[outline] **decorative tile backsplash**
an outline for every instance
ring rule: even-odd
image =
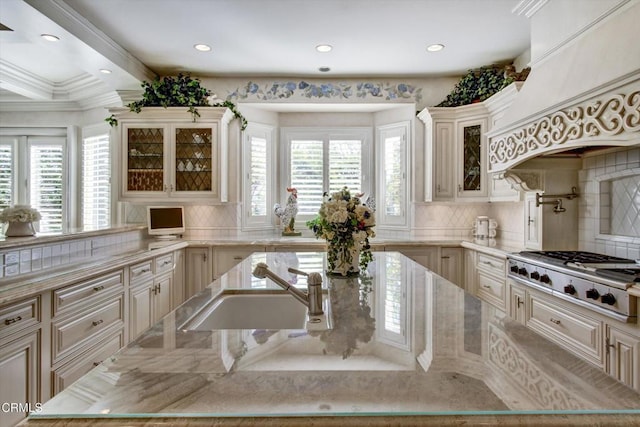
[[[580,209],[579,226],[579,249],[632,259],[640,259],[640,147],[619,150],[585,158],[579,176],[580,193],[579,204]]]
[[[112,252],[115,246],[118,250],[123,250],[129,245],[137,247],[142,234],[138,231],[129,231],[127,232],[103,236],[82,238],[19,249],[8,249],[0,252],[0,279],[9,278],[19,275],[79,262],[94,256]]]

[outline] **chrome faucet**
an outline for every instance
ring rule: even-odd
[[[260,262],[255,268],[253,272],[254,276],[261,279],[267,277],[291,294],[296,299],[308,307],[309,315],[319,315],[323,314],[322,303],[322,276],[318,273],[306,273],[289,267],[290,272],[307,276],[308,292],[306,293],[293,286],[270,270],[267,264]]]

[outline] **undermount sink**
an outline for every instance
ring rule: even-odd
[[[307,308],[288,293],[256,290],[247,291],[235,290],[225,290],[220,293],[208,304],[185,323],[181,329],[189,331],[208,331],[226,329],[305,329],[307,322]]]

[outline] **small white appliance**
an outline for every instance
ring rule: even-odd
[[[473,236],[477,239],[481,239],[494,238],[496,235],[497,222],[493,219],[491,219],[487,216],[478,216],[474,222],[473,227]]]

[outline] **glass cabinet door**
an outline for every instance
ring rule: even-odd
[[[127,191],[164,191],[164,128],[126,128],[127,146]]]
[[[462,187],[463,191],[481,191],[481,127],[478,123],[478,125],[468,126],[463,127],[463,178]]]
[[[486,166],[485,162],[486,152],[486,138],[484,134],[486,131],[486,119],[472,120],[459,123],[458,130],[458,148],[459,152],[458,156],[458,197],[483,197],[487,195],[486,172]]]
[[[177,127],[175,131],[175,191],[180,192],[211,192],[213,184],[213,176],[212,178],[214,160],[213,155],[213,132],[211,127],[203,128],[189,128]]]

